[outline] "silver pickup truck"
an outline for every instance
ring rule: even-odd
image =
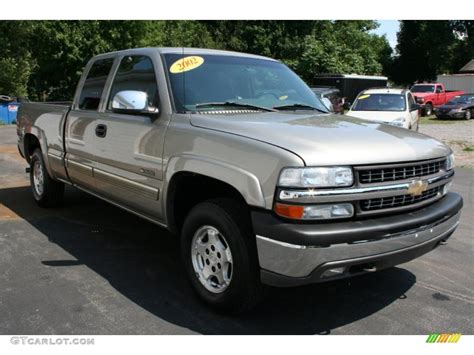
[[[181,257],[190,281],[199,297],[215,308],[235,312],[249,310],[261,297],[262,285],[291,286],[332,280],[375,271],[405,262],[429,252],[448,239],[457,227],[463,198],[449,190],[454,172],[453,154],[446,145],[425,135],[380,123],[331,114],[302,80],[281,62],[265,57],[231,52],[188,48],[144,48],[97,55],[87,64],[71,105],[23,103],[19,111],[17,125],[19,151],[29,164],[32,192],[37,203],[45,208],[61,203],[65,184],[76,187],[168,229],[181,238]]]

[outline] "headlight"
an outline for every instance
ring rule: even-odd
[[[399,127],[403,127],[405,123],[405,118],[403,117],[399,117],[401,118],[398,118],[390,122],[388,122],[388,124]]]
[[[448,171],[453,169],[455,165],[455,159],[453,154],[451,154],[447,157],[446,162],[445,170]]]
[[[278,185],[284,187],[303,187],[307,188],[326,187],[342,187],[351,186],[353,183],[353,175],[351,167],[309,167],[307,168],[287,168],[282,170],[279,178]]]
[[[415,101],[418,103],[424,103],[424,98],[420,97],[415,97]]]

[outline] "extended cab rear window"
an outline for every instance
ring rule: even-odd
[[[92,110],[96,111],[98,109],[100,101],[106,81],[112,67],[114,59],[112,58],[98,60],[94,62],[89,71],[86,79],[83,86],[80,97],[79,102],[79,109],[84,110]]]

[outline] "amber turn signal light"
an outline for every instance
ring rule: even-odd
[[[275,203],[274,208],[275,213],[280,216],[287,218],[296,219],[302,219],[304,212],[304,206],[298,205],[292,205],[279,203]]]

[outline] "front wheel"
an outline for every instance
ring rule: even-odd
[[[432,104],[429,103],[425,105],[424,112],[425,116],[431,116],[433,112],[433,108]]]
[[[195,291],[202,300],[209,305],[219,310],[234,313],[240,313],[251,309],[261,300],[261,289],[255,239],[252,234],[246,210],[240,203],[229,199],[214,199],[196,205],[187,216],[182,229],[181,238],[181,253],[187,274]]]
[[[40,149],[36,149],[31,157],[30,164],[30,182],[33,196],[37,204],[42,207],[53,207],[58,205],[63,201],[64,188],[64,184],[54,180],[50,177],[46,169],[41,150]]]
[[[465,114],[465,118],[466,120],[470,120],[472,116],[472,111],[468,109],[469,110],[466,110]]]

